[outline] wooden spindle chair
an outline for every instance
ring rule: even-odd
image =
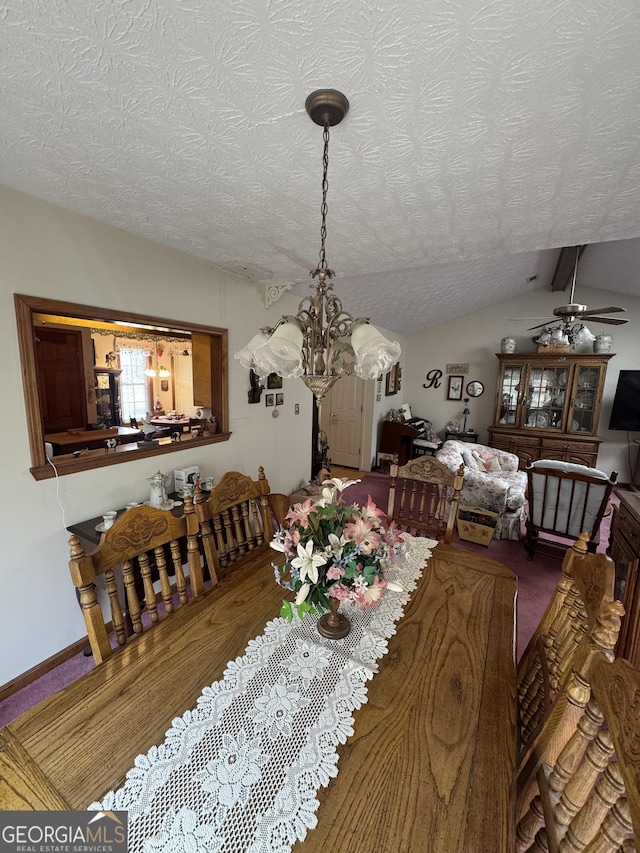
[[[621,658],[610,662],[607,655],[597,651],[589,660],[582,675],[574,678],[567,689],[567,699],[558,727],[564,734],[564,746],[557,754],[543,755],[536,775],[538,791],[517,826],[516,853],[580,853],[612,853],[633,851],[640,828],[640,671]]]
[[[549,715],[553,703],[572,668],[578,647],[594,629],[605,604],[613,600],[614,592],[615,566],[604,554],[587,554],[588,533],[584,532],[566,552],[562,566],[562,574],[539,624],[520,659],[518,667],[519,755],[523,758]]]
[[[143,608],[147,611],[151,625],[164,616],[169,616],[178,607],[203,594],[204,590],[202,568],[198,540],[198,524],[191,498],[185,498],[183,517],[177,518],[170,512],[146,506],[131,507],[123,512],[109,529],[104,532],[97,547],[90,554],[85,553],[79,537],[73,534],[69,540],[70,552],[69,568],[80,602],[94,659],[97,664],[108,658],[112,651],[102,607],[98,600],[95,583],[98,578],[103,577],[109,604],[111,626],[116,636],[118,646],[125,646],[129,636],[141,634],[147,620],[142,618]],[[184,573],[181,545],[185,540],[188,577]],[[160,592],[155,594],[153,578],[154,570],[158,573]],[[122,566],[122,591],[115,570],[118,566]],[[175,575],[175,596],[172,580]]]
[[[400,467],[393,463],[390,468],[390,482],[388,508],[387,514],[389,521],[393,520],[413,535],[431,537],[447,544],[451,544],[460,497],[460,492],[464,481],[462,464],[456,474],[435,457],[421,456]]]
[[[610,496],[617,479],[617,472],[612,472],[610,478],[603,472],[582,465],[552,460],[538,460],[525,468],[528,479],[528,514],[526,523],[525,547],[531,560],[538,545],[543,545],[546,551],[553,554],[565,546],[547,538],[539,537],[541,533],[574,540],[585,530],[588,534],[588,550],[595,553],[599,539],[599,531],[603,516],[607,509]]]
[[[268,547],[273,535],[272,509],[269,499],[269,484],[265,476],[264,469],[260,466],[257,481],[239,472],[233,471],[225,473],[207,497],[200,489],[196,489],[194,501],[205,558],[212,584],[216,584],[227,573],[242,566],[258,548]],[[282,507],[275,501],[276,509],[278,518],[282,513]]]

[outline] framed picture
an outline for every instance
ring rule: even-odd
[[[282,377],[275,373],[271,373],[267,378],[267,389],[281,389],[283,386],[283,382]]]
[[[274,406],[274,395],[272,394],[267,394],[265,397],[265,404],[267,407]]]
[[[448,379],[448,385],[447,400],[462,400],[463,388],[463,376],[450,375]]]
[[[164,379],[163,378],[160,382],[161,390],[163,392],[168,392],[169,388],[169,384],[168,380]]]
[[[283,405],[284,401],[284,397],[283,393],[279,393],[275,395],[275,405],[278,406]]]
[[[398,375],[399,367],[397,363],[392,366],[386,376],[386,384],[385,395],[388,396],[395,395],[398,390]]]

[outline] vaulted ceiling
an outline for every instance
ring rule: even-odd
[[[304,101],[313,89],[331,87],[345,92],[351,104],[347,118],[330,133],[327,257],[346,308],[396,332],[411,334],[441,321],[550,285],[560,246],[628,240],[619,268],[591,286],[640,295],[640,66],[640,16],[636,0],[539,0],[534,4],[515,0],[403,0],[274,0],[258,3],[247,0],[4,0],[0,9],[0,182],[197,256],[249,280],[293,285],[303,295],[319,254],[322,130],[305,114]]]

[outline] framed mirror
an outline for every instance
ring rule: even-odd
[[[226,329],[18,294],[14,296],[33,477],[38,480],[56,476],[52,462],[59,475],[122,463],[138,458],[169,453],[189,446],[227,441],[230,435],[228,405],[228,333]]]

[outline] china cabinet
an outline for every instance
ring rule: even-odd
[[[98,422],[108,427],[120,426],[120,378],[121,370],[110,368],[95,368],[95,387],[97,414]]]
[[[500,363],[494,424],[488,429],[490,446],[509,451],[519,456],[522,468],[539,459],[554,459],[596,467],[599,444],[603,440],[596,435],[600,414],[602,394],[608,361],[614,354],[551,353],[532,353],[519,355],[497,354]]]

